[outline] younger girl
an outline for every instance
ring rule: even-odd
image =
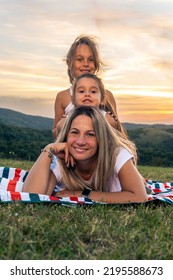
[[[114,117],[107,112],[105,110],[106,105],[104,84],[103,86],[102,80],[95,75],[90,73],[85,73],[78,77],[75,81],[73,86],[72,99],[72,103],[74,106],[92,106],[101,109],[102,113],[110,125],[116,129],[117,129],[118,126],[120,132],[122,133],[124,137],[126,137],[126,133],[118,119]],[[58,134],[62,128],[65,122],[66,118],[63,118],[58,122],[57,127],[57,136]]]

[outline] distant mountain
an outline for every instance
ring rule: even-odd
[[[45,117],[38,116],[34,116],[25,114],[12,110],[8,109],[0,108],[0,123],[7,125],[36,129],[41,130],[52,130],[53,120],[54,119]],[[152,125],[144,124],[124,123],[123,124],[123,125],[127,131],[132,130],[134,130],[142,128],[147,128],[166,129],[173,129],[173,125],[156,124]]]
[[[142,128],[148,128],[163,129],[173,129],[173,123],[172,125],[160,124],[139,124],[127,123],[123,123],[123,127],[124,126],[126,130],[132,130]]]
[[[21,127],[30,128],[40,130],[51,130],[52,128],[53,123],[53,119],[39,116],[34,116],[25,114],[12,110],[8,109],[0,108],[0,123],[7,125]]]

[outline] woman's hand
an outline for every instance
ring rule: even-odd
[[[64,189],[64,190],[57,192],[53,194],[55,197],[81,197],[82,195],[82,191],[75,191]]]
[[[66,164],[67,164],[67,167],[70,167],[70,164],[73,168],[75,165],[75,161],[74,159],[69,152],[67,143],[66,142],[60,143],[55,142],[55,143],[50,144],[45,147],[46,150],[50,150],[51,153],[61,159],[64,159]]]

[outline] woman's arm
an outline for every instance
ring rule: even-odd
[[[120,170],[118,175],[122,187],[122,191],[120,192],[102,192],[92,191],[90,196],[88,197],[91,199],[98,202],[115,203],[144,202],[148,199],[147,198],[144,184],[141,176],[131,160],[128,160],[123,166]],[[80,191],[70,191],[64,190],[64,191],[56,193],[56,196],[62,197],[69,196],[82,196],[82,192]]]
[[[23,190],[23,192],[25,192],[43,194],[51,195],[52,194],[56,184],[56,179],[54,174],[50,169],[50,167],[52,159],[53,154],[58,155],[59,157],[64,159],[67,164],[69,164],[69,155],[67,145],[66,143],[54,143],[47,145],[43,150],[36,162],[35,162],[28,175],[24,183]],[[70,161],[70,165],[74,163]],[[53,152],[52,154],[52,150],[53,148]]]
[[[53,173],[50,169],[51,159],[52,161],[52,159],[48,157],[48,153],[46,152],[42,152],[37,160],[32,167],[24,183],[23,188],[23,192],[35,193],[42,194],[46,194],[51,195],[52,192],[55,187],[56,181],[56,179]]]

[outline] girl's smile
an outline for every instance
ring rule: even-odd
[[[94,60],[92,51],[90,49],[87,44],[82,44],[76,47],[74,63],[73,64],[73,69],[74,77],[76,78],[86,73],[90,73],[94,74],[96,69],[95,68]]]

